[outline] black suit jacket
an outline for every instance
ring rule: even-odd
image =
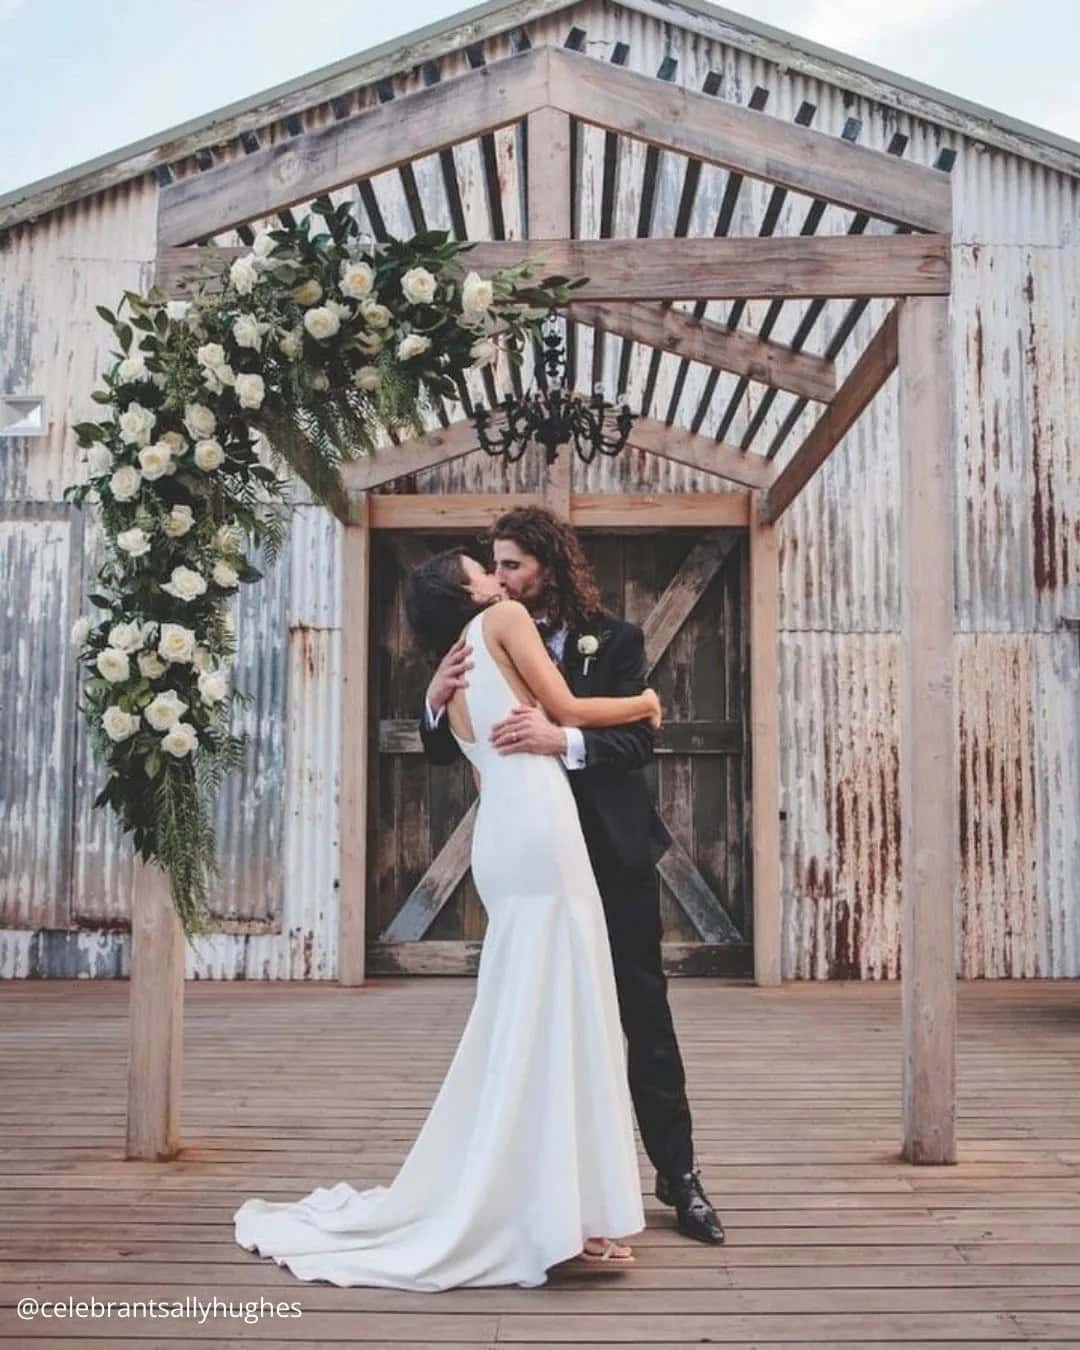
[[[628,871],[637,872],[654,868],[671,842],[671,837],[653,806],[643,770],[653,757],[654,732],[648,720],[615,728],[583,729],[586,759],[585,768],[568,773],[587,840],[600,845],[603,852],[616,857]],[[640,693],[645,687],[644,637],[640,627],[605,613],[593,624],[568,634],[560,667],[572,691],[578,696],[625,696]],[[460,750],[444,715],[434,730],[429,730],[421,713],[420,732],[426,756],[435,764],[448,765],[458,757]],[[592,635],[601,643],[585,674],[585,657],[577,650],[580,638]]]

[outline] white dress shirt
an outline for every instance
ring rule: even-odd
[[[567,770],[571,771],[585,768],[586,758],[584,738],[581,728],[573,727],[562,728],[566,741],[566,749],[560,757]],[[544,643],[557,665],[562,658],[568,634],[568,628],[565,624],[561,629],[548,635]],[[425,713],[426,725],[430,731],[439,725],[444,710],[435,713],[425,698]]]

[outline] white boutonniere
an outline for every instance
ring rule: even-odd
[[[607,634],[599,636],[592,634],[584,634],[578,638],[577,647],[578,652],[584,659],[582,675],[587,676],[591,662],[595,658]]]

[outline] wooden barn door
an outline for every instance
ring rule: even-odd
[[[683,530],[582,535],[602,590],[605,606],[644,626],[651,681],[663,700],[667,719],[649,775],[651,790],[674,841],[658,869],[666,967],[670,974],[750,974],[752,966],[749,788],[747,557],[745,530]],[[381,532],[374,537],[372,616],[373,702],[377,726],[377,752],[371,756],[368,920],[370,973],[469,973],[475,970],[486,920],[468,870],[475,792],[464,762],[448,768],[429,767],[422,753],[416,726],[431,666],[415,647],[405,624],[402,601],[404,570],[420,557],[454,543],[475,544],[474,539]]]

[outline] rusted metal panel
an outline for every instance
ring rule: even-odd
[[[81,567],[81,522],[74,508],[54,503],[0,505],[0,795],[0,926],[19,928],[43,924],[55,928],[66,925],[72,861],[71,827],[75,710],[75,669],[68,638]]]

